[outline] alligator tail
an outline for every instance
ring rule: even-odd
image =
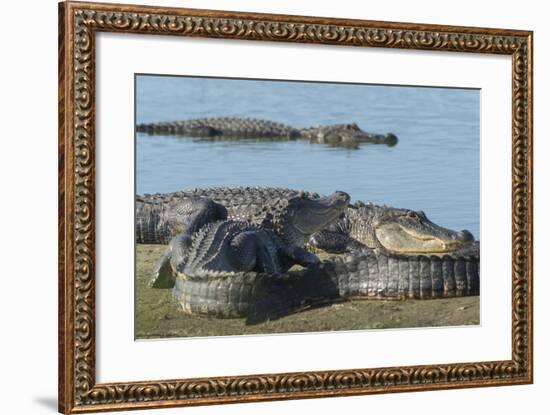
[[[447,255],[441,256],[429,255],[389,255],[373,251],[366,251],[362,253],[332,258],[326,267],[339,289],[340,296],[344,298],[410,298],[423,299],[479,295],[480,286],[479,269],[479,256],[457,256]]]
[[[136,200],[135,233],[136,243],[145,244],[168,244],[173,236],[169,231],[168,227],[162,222],[162,214],[163,204],[158,204],[144,203],[140,200]]]
[[[238,273],[227,277],[200,279],[194,279],[178,277],[174,289],[174,297],[185,313],[208,315],[219,318],[231,318],[246,317],[246,324],[255,324],[280,318],[307,308],[337,301],[339,297],[338,289],[333,278],[327,274],[314,274],[308,270],[289,272],[285,274],[272,274]]]
[[[321,263],[299,271],[290,271],[284,274],[234,273],[228,276],[187,279],[178,276],[174,290],[174,296],[186,313],[207,315],[223,318],[246,317],[246,324],[254,324],[277,319],[302,310],[356,298],[389,299],[425,299],[479,295],[480,286],[479,271],[479,256],[425,256],[386,255],[373,250],[351,255],[335,256]]]
[[[258,292],[260,296],[251,304],[245,324],[254,324],[277,319],[296,312],[306,309],[334,303],[340,299],[339,291],[334,279],[328,273],[314,273],[309,270],[293,272],[278,276],[262,276],[258,281]]]

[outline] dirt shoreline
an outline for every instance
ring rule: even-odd
[[[244,319],[219,319],[184,314],[173,300],[171,290],[151,289],[147,284],[152,267],[166,247],[159,245],[136,245],[136,300],[135,339],[219,336],[250,334],[289,333],[398,328],[479,325],[479,296],[428,300],[360,300],[339,303],[324,307],[304,311],[273,321],[250,326],[245,325]]]

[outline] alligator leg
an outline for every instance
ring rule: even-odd
[[[182,233],[172,238],[164,253],[155,265],[150,279],[149,286],[153,288],[174,288],[176,276],[175,273],[176,266],[184,259],[185,252],[191,244],[191,235],[188,233]]]
[[[295,246],[290,246],[278,239],[275,242],[280,265],[281,271],[285,272],[293,266],[297,264],[306,267],[317,264],[321,261],[317,256],[301,247]]]
[[[230,248],[232,252],[229,256],[234,262],[234,268],[242,272],[253,271],[264,272],[270,274],[275,274],[280,272],[280,265],[278,261],[276,248],[268,239],[261,238],[256,231],[245,231],[234,237],[230,244]]]
[[[309,252],[304,249],[300,247],[286,247],[285,252],[284,252],[291,260],[291,261],[304,267],[307,267],[311,265],[319,263],[320,259],[315,255],[313,253]]]
[[[157,262],[154,267],[150,278],[149,285],[152,288],[172,288],[176,282],[174,277],[170,259],[171,257],[171,251],[168,247],[165,252],[162,256]]]
[[[311,247],[330,253],[342,253],[360,251],[367,249],[367,246],[359,242],[353,238],[345,234],[336,231],[325,229],[314,234],[310,239],[308,243]]]
[[[276,274],[287,271],[291,267],[296,264],[306,267],[320,262],[319,258],[313,254],[300,247],[288,246],[281,241],[270,238],[264,238],[254,230],[250,232],[243,232],[238,235],[232,240],[230,245],[232,252],[231,258],[235,261],[234,265],[236,269],[243,272],[250,271],[254,271],[272,274]]]
[[[227,217],[227,211],[225,207],[208,199],[192,198],[174,207],[169,214],[173,223],[170,227],[170,234],[179,233],[171,239],[167,248],[164,253],[155,265],[150,279],[149,286],[153,288],[173,288],[175,283],[175,271],[179,263],[183,262],[186,255],[187,249],[191,246],[192,240],[192,234],[207,224],[219,220],[225,220]]]

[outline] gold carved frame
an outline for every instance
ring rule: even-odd
[[[532,128],[533,32],[525,31],[325,18],[107,4],[67,2],[59,4],[59,412],[69,413],[306,398],[533,383],[533,373],[533,231],[532,212],[533,166]],[[95,142],[95,36],[96,32],[108,32],[288,42],[438,51],[512,55],[512,173],[512,330],[511,334],[512,354],[509,360],[402,367],[368,368],[292,373],[283,373],[101,384],[95,379]]]

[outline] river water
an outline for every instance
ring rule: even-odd
[[[173,191],[196,187],[217,186],[276,186],[308,190],[326,194],[336,190],[347,191],[353,199],[406,208],[422,210],[436,223],[454,229],[467,229],[479,238],[480,197],[480,90],[464,89],[276,81],[240,80],[166,76],[137,75],[136,80],[136,123],[166,121],[215,116],[237,116],[261,118],[285,123],[295,127],[305,127],[322,124],[356,122],[364,131],[396,134],[399,139],[397,146],[363,144],[355,150],[297,141],[208,141],[186,137],[158,136],[137,133],[136,138],[136,190],[138,194]]]

